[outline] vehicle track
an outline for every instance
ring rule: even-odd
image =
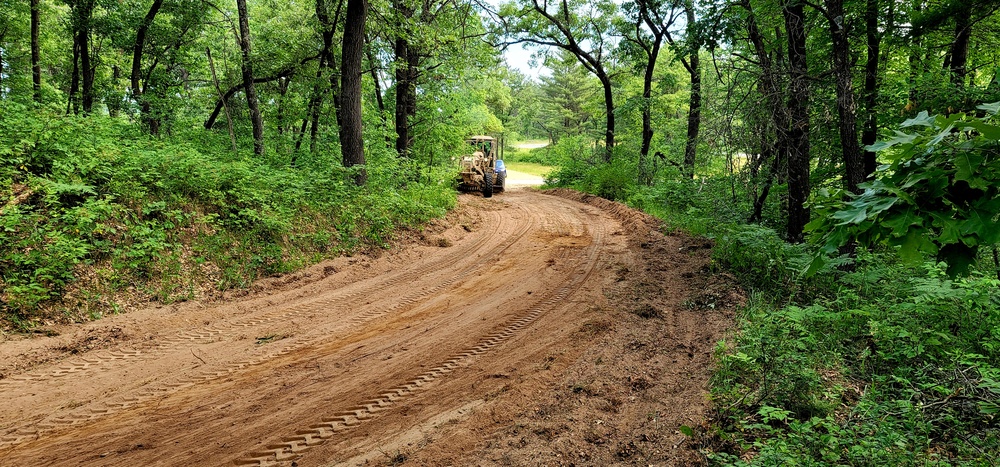
[[[321,298],[309,300],[292,306],[270,309],[256,315],[219,323],[197,329],[185,330],[163,339],[154,347],[141,350],[124,348],[98,352],[82,357],[63,362],[54,369],[30,372],[13,376],[0,380],[0,390],[22,383],[40,382],[50,378],[58,378],[72,374],[94,370],[107,363],[136,358],[154,358],[158,354],[183,348],[189,344],[194,344],[219,338],[238,330],[257,327],[298,317],[311,317],[320,310],[326,309],[338,303],[353,300],[370,292],[371,288],[394,286],[414,276],[421,276],[439,269],[445,265],[453,263],[484,246],[491,237],[481,233],[474,241],[465,243],[462,248],[428,262],[414,266],[398,272],[387,278],[372,278],[362,283],[336,290]],[[531,224],[524,224],[511,240],[491,249],[487,254],[498,254],[526,233]],[[363,322],[366,318],[358,317],[356,321]]]
[[[279,441],[266,444],[263,450],[253,451],[247,456],[236,459],[233,464],[257,466],[288,465],[300,458],[305,451],[324,442],[342,432],[353,428],[370,420],[428,386],[441,378],[446,377],[455,369],[466,364],[471,360],[492,350],[538,319],[543,314],[552,310],[576,290],[593,272],[605,233],[601,228],[593,233],[593,244],[586,249],[585,259],[564,285],[541,299],[515,319],[510,320],[495,331],[485,336],[475,345],[465,349],[421,374],[374,397],[364,400],[352,407],[321,417],[320,421],[297,430],[292,434],[280,437]]]
[[[410,276],[429,277],[437,285],[421,288],[405,296],[384,298],[359,308],[333,332],[344,333],[387,314],[412,308],[422,299],[448,287],[484,266],[480,261],[462,263],[461,259],[473,252],[489,256],[499,255],[524,236],[540,220],[529,215],[526,219],[508,234],[499,233],[504,241],[492,246],[488,245],[491,235],[480,235],[457,251],[398,272],[380,281],[376,278],[333,291],[323,297],[253,316],[215,324],[195,330],[186,330],[166,338],[150,350],[142,351],[117,350],[99,353],[61,364],[58,368],[47,373],[32,373],[11,378],[16,383],[43,383],[47,380],[96,369],[103,364],[132,358],[151,359],[168,352],[183,350],[211,340],[223,339],[228,335],[250,328],[259,328],[278,321],[300,318],[307,319],[313,318],[321,311],[348,312],[349,304],[373,288],[388,288],[403,282]],[[138,393],[115,400],[78,407],[68,413],[53,413],[40,422],[34,422],[11,429],[0,440],[0,449],[38,438],[45,433],[88,422],[113,414],[193,385],[228,376],[236,372],[286,354],[311,344],[326,336],[311,332],[297,339],[284,340],[266,353],[253,358],[212,365],[192,375],[164,379],[143,388]],[[457,271],[441,274],[439,269],[448,264],[463,264]],[[3,391],[10,400],[19,395],[12,391]]]
[[[414,396],[433,389],[444,378],[513,339],[547,313],[557,309],[589,279],[597,267],[611,218],[577,203],[535,193],[511,192],[495,204],[501,209],[480,212],[482,227],[451,248],[431,250],[423,261],[288,304],[266,307],[245,315],[178,330],[142,349],[121,349],[86,353],[73,359],[0,381],[0,390],[15,403],[17,410],[0,409],[6,431],[0,439],[0,465],[22,465],[24,461],[57,465],[80,463],[81,458],[97,465],[173,465],[211,458],[210,465],[228,461],[241,465],[287,464],[340,434],[406,405]],[[172,435],[175,445],[150,454],[146,449],[114,450],[131,436],[119,427],[142,426],[138,436],[163,441],[163,427],[185,426],[184,414],[202,416],[197,407],[224,407],[229,392],[241,407],[246,432],[231,435],[251,438],[219,450],[204,443],[215,438],[210,427]],[[256,347],[240,336],[254,335],[291,322],[305,323],[293,336]],[[284,393],[276,381],[299,381],[289,385],[325,404],[311,408]],[[76,383],[122,379],[122,387],[96,385],[82,402],[73,400]],[[273,396],[274,407],[239,400],[235,394],[248,394],[247,398]],[[311,364],[334,369],[320,373],[300,371]],[[487,299],[469,298],[469,291],[486,290]],[[261,410],[271,422],[255,420],[249,413]],[[329,388],[316,379],[341,379]],[[517,298],[505,297],[501,290],[517,291]],[[231,347],[242,348],[220,357],[216,355]],[[130,374],[147,378],[136,383]],[[150,366],[157,368],[156,374],[145,373]],[[279,411],[295,408],[283,418]],[[216,430],[223,420],[212,420]]]

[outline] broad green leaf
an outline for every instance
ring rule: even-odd
[[[1000,101],[992,103],[979,105],[977,109],[985,111],[992,115],[997,115],[1000,111]]]
[[[998,213],[992,210],[988,211],[980,207],[969,210],[968,218],[960,224],[959,231],[964,235],[975,235],[979,240],[980,244],[990,245],[1000,242],[1000,224],[993,219]]]
[[[927,144],[928,147],[932,147],[938,144],[945,138],[953,134],[954,125],[952,124],[947,126],[931,139]]]
[[[989,140],[1000,140],[1000,126],[989,124],[979,120],[972,120],[974,121],[962,122],[966,129],[971,129],[980,133]]]
[[[939,233],[937,243],[942,244],[956,243],[960,241],[962,234],[959,228],[960,221],[952,217],[951,213],[947,213],[931,212],[930,215],[933,219],[932,225],[937,228]]]
[[[896,197],[882,196],[870,202],[868,210],[868,216],[873,217],[891,208],[900,199]]]
[[[930,127],[934,125],[936,120],[936,116],[930,116],[926,110],[918,113],[918,115],[905,121],[899,126],[903,128],[914,126],[921,126]]]
[[[848,204],[846,209],[835,212],[832,216],[835,219],[841,221],[836,225],[859,224],[867,219],[867,207],[865,204],[857,205],[851,203]]]
[[[916,139],[918,135],[905,133],[898,130],[895,130],[896,136],[887,140],[878,141],[871,145],[865,146],[866,150],[877,152],[896,145],[912,143]]]
[[[815,256],[805,269],[800,273],[805,277],[810,277],[814,275],[821,270],[829,262],[824,254],[820,254]]]
[[[892,229],[892,236],[897,237],[905,236],[909,232],[913,226],[922,226],[923,220],[912,207],[908,207],[906,210],[886,217],[881,223],[884,226]]]
[[[827,236],[824,244],[821,249],[822,252],[826,254],[834,254],[838,249],[849,241],[850,237],[850,231],[844,227],[834,227]]]
[[[905,261],[914,264],[922,262],[924,258],[924,253],[937,253],[937,248],[925,235],[927,229],[920,229],[914,228],[909,231],[899,244],[899,256]]]
[[[988,188],[988,183],[977,175],[984,160],[984,156],[977,154],[968,152],[964,152],[954,156],[954,163],[956,167],[955,180],[964,181],[968,182],[971,187],[981,189]]]

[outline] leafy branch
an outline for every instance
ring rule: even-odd
[[[820,190],[813,203],[817,218],[806,226],[813,242],[820,246],[820,254],[805,271],[808,276],[821,269],[838,249],[852,241],[866,247],[885,245],[894,247],[901,258],[917,263],[930,254],[947,263],[949,276],[964,275],[975,262],[980,248],[1000,244],[1000,127],[996,122],[1000,107],[998,103],[978,106],[984,117],[959,113],[948,116],[930,115],[925,111],[904,122],[892,137],[868,146],[869,150],[880,152],[886,164],[879,167],[871,181],[861,185],[862,193],[854,195],[838,190]]]

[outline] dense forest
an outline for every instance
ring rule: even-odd
[[[465,136],[492,133],[509,142],[542,138],[546,148],[508,152],[508,160],[553,166],[546,183],[621,201],[663,218],[667,228],[713,239],[716,272],[733,274],[751,295],[730,340],[719,344],[712,390],[715,418],[707,425],[678,428],[701,444],[708,461],[721,465],[991,465],[1000,453],[1000,177],[1000,0],[561,0],[466,1],[454,0],[317,0],[313,2],[166,0],[0,0],[0,306],[5,332],[30,330],[43,323],[95,319],[151,300],[169,304],[245,287],[259,277],[291,271],[328,257],[387,247],[395,232],[443,215],[455,205],[454,174]],[[504,61],[504,51],[528,47],[537,76],[527,76]]]

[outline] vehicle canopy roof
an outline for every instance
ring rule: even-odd
[[[467,140],[467,141],[472,142],[476,142],[495,141],[495,138],[491,136],[483,135],[478,135],[474,136],[470,136]]]

